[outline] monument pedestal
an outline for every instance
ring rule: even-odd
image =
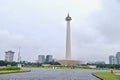
[[[74,66],[78,64],[80,62],[76,60],[58,60],[57,62],[61,64],[63,66]]]

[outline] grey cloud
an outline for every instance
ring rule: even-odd
[[[75,53],[73,54],[79,55],[78,58],[80,58],[82,60],[103,60],[107,62],[108,62],[108,56],[113,54],[114,56],[118,50],[119,52],[120,36],[119,38],[120,31],[120,22],[119,24],[120,18],[120,9],[119,7],[120,3],[116,2],[116,0],[109,1],[107,0],[102,2],[102,6],[101,10],[93,12],[93,14],[89,16],[85,23],[84,23],[74,30],[75,31],[73,35],[73,50]]]
[[[96,28],[101,34],[103,36],[107,39],[107,42],[112,43],[117,43],[115,44],[120,43],[119,40],[120,42],[120,36],[119,38],[120,30],[120,22],[119,24],[120,20],[120,14],[119,16],[120,12],[120,3],[119,3],[115,0],[113,1],[108,1],[111,3],[107,4],[107,3],[103,5],[103,10],[97,14],[96,13],[96,17],[93,19],[97,20],[94,22],[96,23],[95,26]]]
[[[85,60],[85,61],[92,60],[101,60],[108,61],[108,56],[112,54],[115,54],[116,51],[119,51],[119,45],[120,41],[119,34],[120,33],[119,28],[120,24],[119,23],[120,18],[119,13],[120,13],[119,4],[116,0],[108,1],[110,0],[101,0],[103,1],[97,0],[102,3],[95,4],[99,6],[95,7],[90,7],[93,4],[86,3],[88,4],[78,6],[82,3],[74,3],[71,1],[67,0],[62,2],[57,0],[48,1],[38,0],[21,0],[17,1],[13,0],[12,1],[6,0],[3,1],[0,1],[0,41],[1,47],[0,54],[0,58],[4,58],[4,52],[9,49],[11,49],[15,51],[17,57],[17,51],[18,53],[17,47],[21,46],[22,59],[25,60],[33,61],[37,60],[37,55],[40,54],[53,54],[55,58],[59,59],[64,57],[65,55],[65,47],[66,23],[64,19],[68,11],[69,12],[70,10],[70,15],[73,19],[71,22],[71,28],[72,52],[72,56],[74,59]],[[88,6],[86,5],[90,5],[89,10],[87,10]]]

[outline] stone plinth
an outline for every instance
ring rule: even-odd
[[[78,64],[80,62],[76,60],[58,60],[57,62],[64,66],[74,66]]]

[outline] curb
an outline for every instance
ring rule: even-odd
[[[97,76],[92,73],[92,75],[100,79],[101,80],[105,80]]]

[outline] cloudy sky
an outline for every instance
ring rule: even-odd
[[[65,55],[66,23],[65,18],[68,12],[72,18],[71,25],[71,35],[72,55],[72,59],[77,59],[83,61],[103,61],[108,62],[108,59],[109,55],[114,55],[117,53],[116,52],[120,51],[120,35],[119,37],[120,31],[120,1],[118,0],[0,0],[0,60],[4,60],[5,53],[3,52],[10,50],[12,50],[17,53],[15,53],[15,60],[17,60],[18,50],[19,47],[21,47],[21,52],[22,60],[32,61],[36,61],[38,55],[45,55],[50,54],[54,56],[54,58],[59,59],[64,59]]]

